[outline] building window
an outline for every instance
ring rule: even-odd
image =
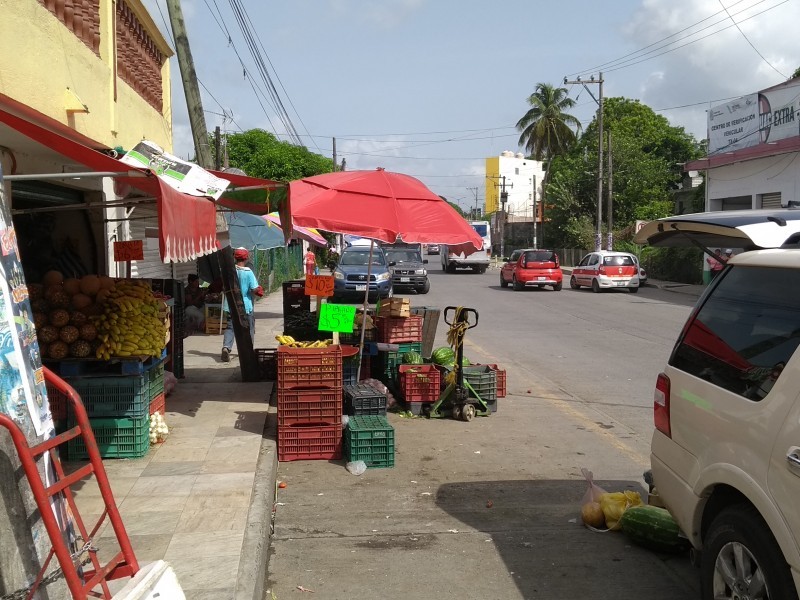
[[[515,168],[515,175],[519,175],[519,168]]]
[[[165,58],[141,23],[133,12],[124,1],[120,0],[116,5],[117,70],[120,78],[127,83],[143,98],[160,113],[163,107],[162,70]]]
[[[40,4],[48,10],[83,42],[90,49],[99,57],[100,35],[100,13],[99,6],[100,0],[38,0]]]

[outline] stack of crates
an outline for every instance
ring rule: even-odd
[[[349,462],[364,461],[369,468],[393,467],[395,455],[395,434],[394,429],[383,415],[358,415],[350,417],[344,436],[344,449],[346,458]]]
[[[410,411],[416,415],[421,414],[423,404],[435,402],[441,395],[441,374],[438,368],[434,365],[403,364],[398,366],[398,376],[399,388]]]
[[[397,345],[398,350],[380,350],[380,344],[372,375],[384,383],[394,394],[399,391],[398,366],[402,363],[403,355],[409,352],[422,353],[423,316],[411,315],[409,300],[402,298],[393,298],[389,301],[381,303],[378,315],[375,319],[378,343]]]
[[[155,412],[164,412],[164,363],[163,359],[142,367],[141,374],[66,378],[66,380],[77,392],[86,410],[102,458],[138,458],[144,456],[149,449],[149,416]],[[67,448],[70,460],[77,460],[89,458],[82,436],[69,440]],[[75,427],[76,423],[71,405],[67,405],[67,428]]]
[[[349,385],[344,386],[344,406],[346,414],[351,415],[385,415],[387,408],[387,396],[368,384],[364,383]]]
[[[422,346],[422,342],[399,343],[396,351],[379,351],[374,358],[374,365],[372,368],[372,376],[378,379],[386,385],[393,393],[397,391],[399,386],[398,377],[398,366],[402,363],[403,355],[409,352],[414,352],[421,353]]]
[[[341,458],[342,447],[343,381],[342,351],[340,346],[331,346],[324,348],[292,348],[280,345],[277,352],[277,365],[278,457],[279,461],[304,460],[328,460]]]

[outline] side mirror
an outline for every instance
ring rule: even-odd
[[[428,260],[426,259],[425,259],[421,262],[424,264],[428,264]]]

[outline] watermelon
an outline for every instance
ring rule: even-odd
[[[423,364],[423,358],[421,354],[417,352],[405,352],[402,357],[402,364]]]
[[[452,348],[448,347],[440,347],[433,351],[431,356],[432,360],[435,364],[444,365],[449,365],[455,363],[455,353]]]
[[[620,522],[623,533],[632,541],[637,544],[657,552],[679,553],[685,551],[689,546],[688,540],[681,536],[680,529],[669,511],[663,508],[648,505],[629,507],[622,515]]]

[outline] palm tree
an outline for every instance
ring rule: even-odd
[[[519,142],[534,160],[547,160],[565,152],[575,140],[581,126],[578,119],[565,111],[574,107],[576,101],[567,96],[567,89],[562,87],[557,88],[550,84],[538,83],[534,92],[527,99],[530,108],[515,126],[521,133]]]
[[[557,155],[565,153],[574,142],[581,127],[580,120],[565,111],[574,107],[576,101],[567,96],[567,89],[544,83],[538,83],[534,92],[526,100],[531,107],[517,123],[516,128],[522,132],[518,143],[525,148],[531,158],[538,161],[549,161]],[[544,215],[546,189],[549,182],[550,171],[549,166],[545,171],[545,175],[541,185],[542,191],[542,215]],[[544,218],[541,224],[541,239],[544,244]]]

